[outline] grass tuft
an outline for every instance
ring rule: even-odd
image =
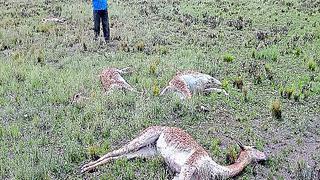
[[[226,161],[227,164],[231,164],[235,163],[236,159],[237,161],[238,154],[236,150],[235,146],[232,146],[227,148]]]
[[[316,70],[317,64],[313,59],[311,59],[307,62],[308,68],[309,70],[314,71]]]
[[[149,67],[149,73],[153,75],[156,75],[157,70],[160,63],[160,61],[161,60],[157,59],[153,61]]]
[[[297,103],[299,101],[301,94],[302,93],[295,92],[293,96],[294,99]]]
[[[299,47],[297,47],[294,51],[295,56],[297,56],[297,57],[301,55],[302,53],[302,49]]]
[[[212,139],[210,147],[211,153],[216,156],[219,156],[221,152],[220,148],[221,142],[221,140],[216,138],[215,138],[213,139]]]
[[[1,139],[4,135],[5,131],[5,130],[0,124],[0,141]]]
[[[154,96],[159,96],[160,94],[160,86],[159,88],[158,83],[154,82],[152,87],[152,91]]]
[[[274,47],[268,47],[264,49],[263,49],[260,51],[255,53],[255,58],[258,59],[262,59],[266,60],[277,61],[279,56],[279,52],[278,48]]]
[[[94,160],[98,159],[98,155],[99,147],[96,145],[92,145],[88,147],[87,150],[89,157],[93,160]]]
[[[226,90],[229,90],[229,81],[225,79],[223,80],[222,81],[222,88]]]
[[[143,51],[145,48],[145,42],[141,40],[142,41],[137,42],[135,45],[135,49],[138,51]]]
[[[245,103],[246,101],[247,103],[249,99],[248,98],[248,87],[244,86],[242,89],[242,91]]]
[[[292,96],[295,92],[295,88],[293,87],[286,87],[283,93],[283,96],[286,98],[291,99]]]
[[[155,50],[158,54],[163,55],[168,54],[169,51],[167,47],[162,45],[157,45],[155,48]]]
[[[227,53],[223,55],[223,59],[225,62],[229,62],[230,63],[234,61],[235,59],[235,58],[232,54],[228,53]]]
[[[244,85],[243,80],[241,76],[239,76],[235,78],[233,85],[239,89],[242,90]]]
[[[275,118],[279,119],[283,118],[282,117],[281,105],[280,100],[276,99],[278,100],[274,100],[272,103],[271,108],[272,114]]]
[[[43,23],[39,25],[38,26],[36,29],[37,32],[45,33],[49,33],[52,29],[53,27],[51,23]]]
[[[36,62],[37,64],[44,65],[45,63],[45,56],[43,50],[39,50],[36,58]]]

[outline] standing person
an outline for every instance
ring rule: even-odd
[[[102,20],[102,27],[105,40],[107,43],[110,39],[110,33],[109,22],[108,11],[108,7],[107,0],[92,0],[93,12],[94,26],[95,40],[97,40],[100,34],[100,23]]]

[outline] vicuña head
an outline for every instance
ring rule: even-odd
[[[251,146],[246,146],[242,145],[239,141],[238,143],[239,147],[240,145],[241,151],[239,155],[239,158],[246,158],[254,162],[264,161],[267,160],[267,157],[265,153],[260,151],[255,148],[257,147]]]
[[[146,129],[137,137],[126,145],[119,149],[108,153],[96,161],[91,162],[85,165],[81,168],[81,172],[85,172],[105,163],[121,158],[126,158],[130,159],[135,158],[149,158],[158,155],[162,156],[171,170],[176,173],[175,179],[184,180],[199,179],[203,180],[210,179],[224,179],[236,176],[248,165],[253,162],[263,161],[267,159],[267,156],[262,152],[250,146],[244,146],[239,143],[241,150],[237,160],[232,164],[228,166],[218,165],[201,146],[187,133],[180,128],[160,126],[153,126]]]
[[[227,177],[233,177],[239,174],[245,167],[251,163],[263,161],[267,160],[267,157],[265,153],[258,150],[253,146],[245,146],[238,142],[239,147],[240,145],[241,150],[235,163],[225,167],[228,169],[228,170],[226,174],[224,175]]]

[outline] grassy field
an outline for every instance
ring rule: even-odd
[[[247,0],[190,0],[150,0],[146,1],[132,0],[109,0],[109,11],[112,41],[108,44],[93,41],[91,2],[70,0],[36,0],[32,1],[22,0],[8,1],[0,0],[0,179],[77,179],[81,178],[112,179],[170,179],[174,176],[168,169],[162,159],[128,161],[124,159],[100,167],[93,173],[80,174],[79,167],[85,163],[123,145],[135,136],[143,129],[151,125],[163,125],[183,128],[195,138],[212,156],[218,163],[226,165],[232,162],[239,149],[232,138],[238,140],[247,145],[254,145],[268,154],[269,159],[266,163],[248,166],[238,179],[319,179],[320,159],[320,0],[265,0],[261,1]],[[176,72],[190,69],[209,74],[221,80],[224,88],[230,94],[229,98],[215,93],[208,96],[195,96],[189,100],[182,101],[174,95],[159,97],[159,92]],[[97,76],[106,67],[123,67],[132,66],[134,73],[123,77],[139,91],[145,91],[143,95],[131,93],[118,92],[105,96]],[[90,99],[78,104],[71,104],[70,99],[76,92],[82,92]],[[63,17],[68,20],[63,24],[43,23],[42,19],[50,16]],[[199,106],[209,107],[209,112],[199,111]]]

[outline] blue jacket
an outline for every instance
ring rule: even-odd
[[[108,0],[92,0],[93,11],[94,10],[106,10],[108,8],[107,1]]]

